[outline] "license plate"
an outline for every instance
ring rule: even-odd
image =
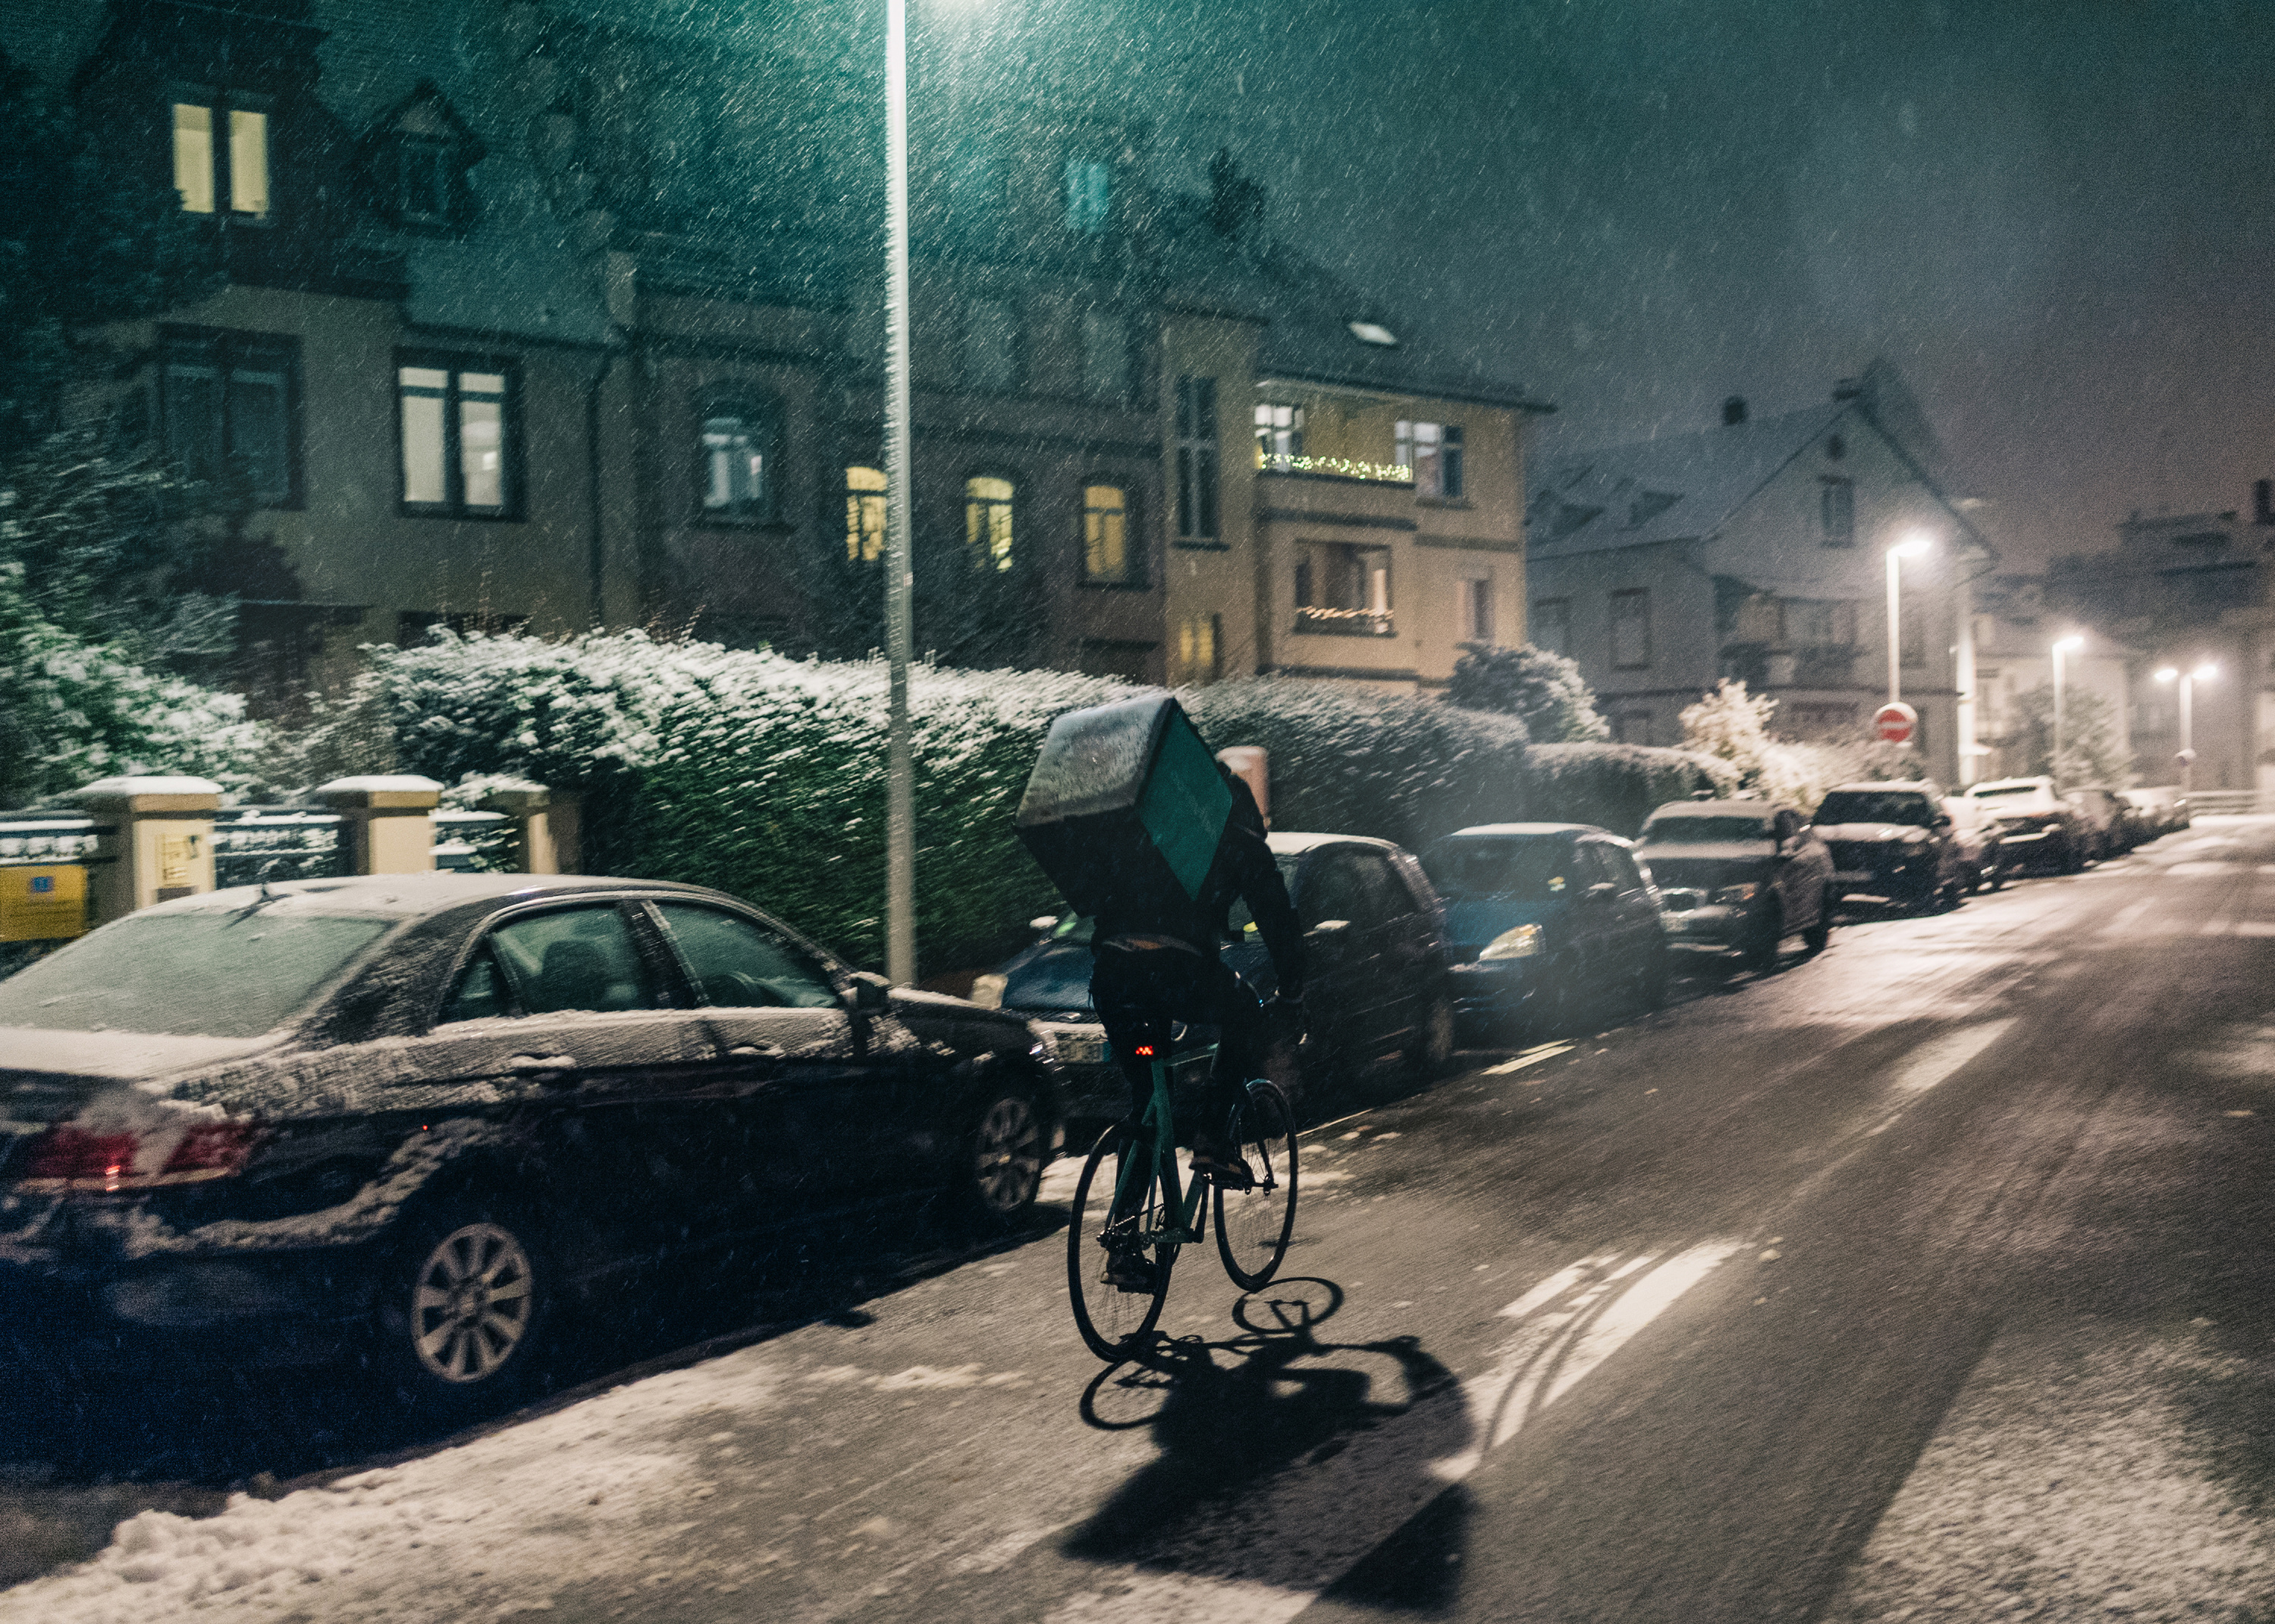
[[[1056,1052],[1061,1062],[1073,1064],[1092,1064],[1103,1062],[1107,1055],[1107,1045],[1102,1034],[1064,1033],[1058,1036],[1055,1042]]]

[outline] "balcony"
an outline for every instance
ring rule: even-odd
[[[1340,457],[1288,455],[1266,455],[1259,452],[1258,467],[1260,474],[1367,484],[1402,486],[1410,489],[1414,482],[1412,467],[1400,464],[1379,464]]]
[[[1396,636],[1391,610],[1347,609],[1298,606],[1294,628],[1296,634],[1364,638],[1389,638]]]
[[[1848,645],[1808,645],[1780,648],[1760,644],[1732,644],[1722,649],[1720,676],[1742,682],[1755,691],[1793,688],[1808,689],[1841,689],[1854,686],[1857,649]]]

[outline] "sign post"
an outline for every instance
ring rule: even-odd
[[[1873,717],[1873,726],[1877,737],[1886,743],[1901,744],[1910,742],[1917,724],[1917,714],[1911,706],[1901,701],[1892,701],[1877,710]]]

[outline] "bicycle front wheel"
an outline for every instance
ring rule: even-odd
[[[1137,1235],[1160,1233],[1165,1223],[1158,1179],[1153,1175],[1150,1144],[1123,1124],[1107,1129],[1088,1156],[1077,1185],[1068,1231],[1068,1280],[1073,1315],[1085,1341],[1100,1358],[1117,1363],[1134,1355],[1153,1332],[1164,1306],[1175,1249],[1140,1243]],[[1125,1164],[1142,1159],[1142,1182],[1125,1212],[1112,1211]]]
[[[1259,1290],[1275,1277],[1289,1243],[1297,1199],[1296,1144],[1291,1110],[1283,1091],[1269,1080],[1251,1083],[1244,1102],[1234,1113],[1230,1134],[1254,1176],[1254,1185],[1247,1190],[1228,1190],[1220,1183],[1214,1191],[1216,1238],[1221,1259],[1230,1280],[1245,1290]]]

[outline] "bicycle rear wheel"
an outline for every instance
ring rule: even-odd
[[[1216,1238],[1221,1257],[1229,1278],[1244,1290],[1258,1290],[1270,1282],[1280,1267],[1290,1239],[1297,1197],[1296,1145],[1291,1110],[1283,1091],[1269,1080],[1250,1084],[1245,1101],[1235,1112],[1230,1134],[1254,1175],[1254,1186],[1248,1190],[1228,1190],[1219,1184],[1214,1191]]]
[[[1068,1280],[1073,1315],[1085,1341],[1100,1358],[1117,1363],[1132,1356],[1150,1336],[1162,1311],[1175,1256],[1174,1247],[1121,1245],[1119,1237],[1161,1230],[1165,1222],[1158,1178],[1152,1176],[1151,1147],[1126,1125],[1107,1128],[1088,1156],[1076,1188],[1068,1231]],[[1145,1158],[1143,1190],[1126,1212],[1110,1212],[1126,1160]],[[1107,1280],[1107,1271],[1117,1252],[1124,1252],[1150,1279],[1150,1289],[1124,1288]]]

